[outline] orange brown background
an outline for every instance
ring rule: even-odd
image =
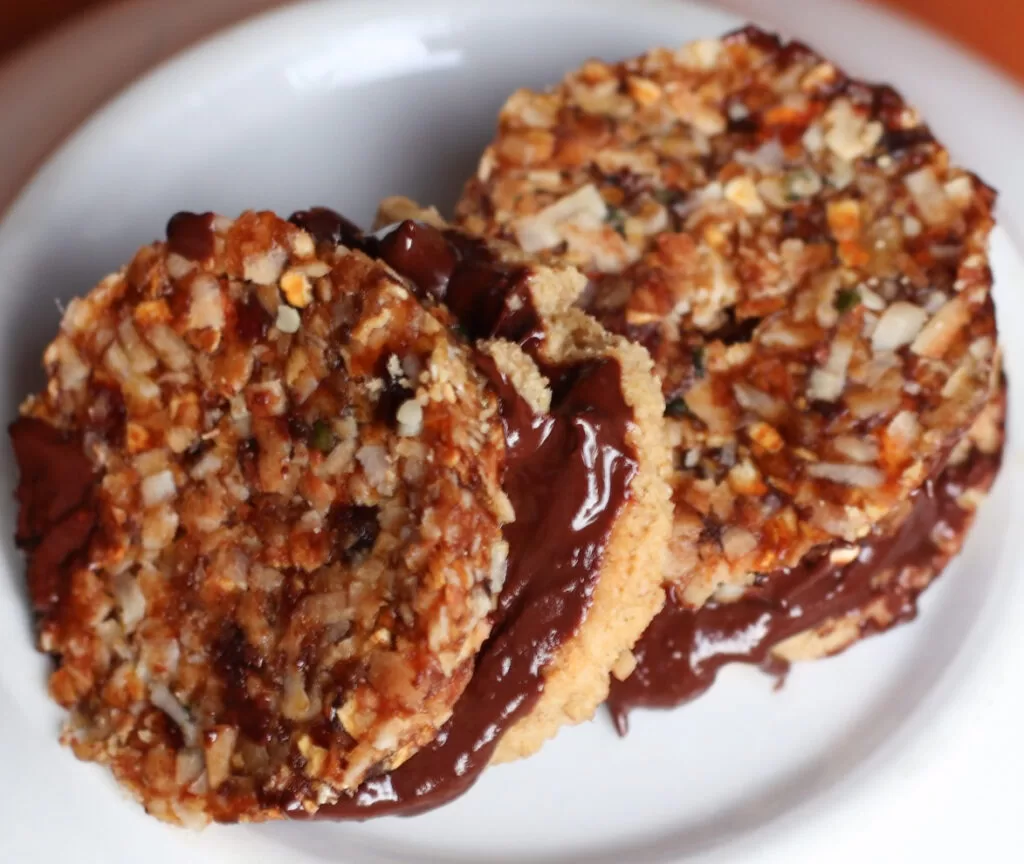
[[[1024,52],[1019,43],[1024,30],[1024,0],[884,0],[885,4],[914,16],[953,37],[1024,80]],[[92,7],[122,0],[0,0],[0,62],[10,53],[33,38]],[[819,0],[806,0],[809,4]]]

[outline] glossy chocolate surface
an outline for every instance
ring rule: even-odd
[[[620,734],[626,734],[628,712],[638,707],[669,708],[691,701],[711,687],[720,668],[732,662],[756,664],[778,673],[786,666],[772,657],[772,649],[790,637],[862,608],[876,600],[884,602],[893,626],[916,616],[916,601],[921,589],[897,579],[880,590],[876,579],[887,571],[942,566],[945,558],[933,539],[937,530],[954,537],[965,531],[972,515],[957,505],[957,498],[965,488],[986,487],[998,469],[998,457],[977,455],[960,466],[949,468],[914,494],[910,514],[896,531],[862,541],[857,559],[843,566],[830,561],[831,546],[812,553],[796,567],[759,576],[752,588],[737,603],[709,603],[698,610],[685,608],[669,593],[668,601],[634,649],[638,667],[626,681],[613,680],[608,703]]]
[[[552,385],[553,400],[549,414],[536,415],[487,355],[477,358],[500,398],[507,448],[504,484],[517,516],[504,530],[510,549],[506,577],[495,613],[491,637],[479,653],[473,677],[439,736],[397,769],[366,782],[356,795],[320,809],[320,818],[362,819],[391,814],[412,814],[447,803],[470,788],[491,759],[504,732],[533,708],[543,692],[545,668],[558,649],[575,634],[587,615],[612,527],[627,499],[638,464],[626,437],[634,416],[622,394],[620,366],[612,358],[565,366],[541,364]],[[528,268],[500,260],[482,241],[408,220],[364,238],[356,245],[409,279],[418,294],[444,303],[470,339],[498,337],[519,343],[536,360],[544,332],[527,287]]]
[[[35,613],[43,619],[58,615],[69,590],[72,566],[86,551],[97,524],[97,513],[92,504],[96,477],[78,436],[65,433],[38,419],[21,417],[8,428],[19,469],[19,481],[15,494],[20,506],[15,542],[28,554],[28,585]]]

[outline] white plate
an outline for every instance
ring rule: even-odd
[[[0,861],[193,862],[314,862],[719,861],[894,860],[942,860],[958,849],[985,860],[1017,833],[1013,803],[1019,800],[1022,641],[1012,613],[1021,605],[1020,533],[1024,463],[1018,436],[1024,345],[1007,344],[1013,430],[1005,471],[961,559],[924,599],[920,620],[830,661],[797,669],[779,695],[751,669],[729,669],[711,694],[681,712],[637,715],[629,739],[618,741],[605,718],[563,734],[533,760],[493,770],[462,800],[429,816],[356,825],[286,825],[211,829],[198,835],[162,826],[123,799],[103,770],[77,762],[55,743],[60,712],[44,696],[45,660],[33,652],[22,587],[23,564],[9,543],[14,514],[8,495],[0,496],[4,570],[0,578],[0,736]],[[729,14],[675,0],[528,0],[486,5],[454,0],[357,0],[290,7],[220,36],[158,70],[94,117],[40,171],[0,225],[0,400],[11,417],[20,398],[39,382],[38,359],[59,318],[53,301],[83,291],[161,231],[168,214],[178,209],[294,208],[326,202],[365,220],[380,196],[398,191],[449,206],[492,128],[495,110],[514,86],[549,83],[590,54],[613,58],[722,31],[740,22]],[[857,70],[893,80],[926,108],[935,128],[969,164],[1000,184],[1024,192],[1014,159],[1024,105],[1013,88],[938,43],[844,5],[776,0],[769,23],[787,24]],[[1005,230],[993,245],[1002,331],[1024,326],[1023,264]],[[972,92],[954,96],[921,67],[973,84]],[[150,33],[179,34],[197,23],[177,16],[177,31],[149,19]],[[0,471],[6,489],[14,484],[6,446]],[[111,17],[107,40],[126,24]]]

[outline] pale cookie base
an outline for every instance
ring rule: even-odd
[[[637,455],[638,470],[630,488],[630,496],[612,530],[590,609],[580,630],[564,644],[547,666],[544,691],[533,710],[505,733],[495,752],[493,763],[506,762],[532,755],[563,726],[587,721],[607,698],[611,670],[625,657],[664,603],[662,577],[671,526],[672,507],[668,482],[671,469],[670,453],[664,431],[664,401],[650,355],[642,348],[612,333],[574,306],[587,281],[574,268],[556,265],[538,266],[530,284],[534,306],[545,322],[544,357],[559,365],[603,357],[615,358],[622,368],[622,393],[635,414],[627,439]],[[533,362],[517,346],[499,340],[482,345],[525,399],[535,409],[550,405],[550,391]],[[375,226],[379,227],[409,218],[444,228],[435,209],[424,209],[408,199],[395,197],[381,202]],[[532,258],[510,244],[489,239],[488,244],[502,260],[532,263]]]
[[[587,721],[607,698],[611,669],[631,648],[663,605],[662,575],[671,521],[671,506],[667,479],[670,468],[669,453],[663,434],[663,399],[647,352],[626,340],[608,333],[588,315],[573,309],[548,321],[547,357],[562,364],[605,356],[616,359],[622,367],[622,387],[625,400],[633,408],[635,420],[627,439],[637,454],[638,472],[631,485],[631,496],[612,530],[591,607],[579,632],[561,648],[547,667],[544,692],[533,711],[505,733],[493,759],[495,763],[510,761],[533,754],[563,726]]]

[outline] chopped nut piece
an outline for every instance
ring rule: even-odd
[[[534,216],[519,220],[515,228],[516,236],[520,246],[527,252],[534,252],[554,247],[563,242],[565,230],[575,227],[583,229],[593,229],[603,224],[607,217],[607,206],[594,185],[588,185],[552,204]]]
[[[829,558],[831,562],[836,565],[841,566],[848,564],[856,560],[860,552],[859,546],[847,546],[834,549],[830,552]]]
[[[874,351],[893,351],[914,341],[929,316],[923,308],[904,301],[897,301],[887,308],[878,322],[872,335],[872,346]]]
[[[396,416],[398,421],[400,434],[404,436],[416,436],[422,431],[423,425],[423,410],[419,403],[414,399],[410,399],[403,403],[399,408]]]
[[[294,334],[300,329],[301,323],[301,318],[298,311],[290,306],[283,304],[279,306],[275,323],[277,329],[286,334]]]
[[[312,285],[306,273],[298,270],[290,270],[281,277],[280,284],[281,289],[289,305],[298,309],[302,309],[309,305],[313,299]]]
[[[970,308],[961,296],[957,296],[947,302],[932,318],[919,333],[911,346],[911,350],[916,354],[938,359],[944,356],[970,320]]]

